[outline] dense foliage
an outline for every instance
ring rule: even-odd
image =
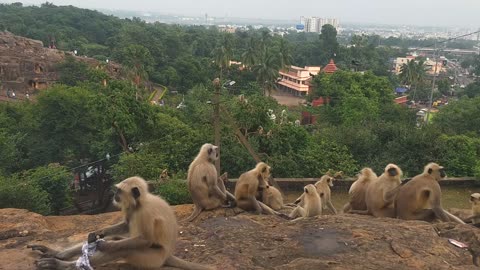
[[[415,128],[416,117],[414,112],[393,103],[393,81],[400,79],[419,85],[419,76],[391,77],[388,73],[388,60],[403,50],[380,46],[377,37],[354,36],[347,47],[338,43],[336,30],[327,24],[321,34],[291,33],[284,38],[270,35],[265,29],[242,31],[227,35],[212,27],[148,24],[137,19],[123,20],[91,11],[45,4],[40,7],[23,7],[19,4],[0,5],[0,27],[18,34],[42,40],[48,45],[48,36],[54,36],[60,49],[71,50],[103,60],[114,59],[124,64],[129,74],[123,82],[109,79],[106,86],[100,83],[108,76],[100,70],[94,70],[69,58],[57,67],[61,74],[59,84],[39,93],[34,102],[0,103],[0,207],[21,207],[45,214],[52,214],[69,205],[68,186],[72,179],[68,168],[103,158],[108,153],[116,157],[111,160],[111,173],[117,182],[134,174],[155,181],[164,169],[168,169],[173,180],[160,184],[157,191],[172,203],[187,202],[188,196],[184,180],[188,166],[203,143],[213,142],[213,78],[222,77],[222,84],[234,79],[236,85],[221,87],[221,168],[233,178],[252,168],[255,162],[236,135],[243,134],[260,158],[272,165],[274,177],[318,177],[330,169],[343,171],[353,177],[362,167],[369,166],[380,174],[387,163],[398,163],[408,177],[417,174],[427,162],[436,161],[445,166],[450,176],[480,175],[479,123],[480,105],[478,82],[465,89],[465,97],[444,107],[435,116],[432,124],[421,129]],[[279,69],[289,64],[302,65],[324,65],[333,57],[342,70],[332,75],[320,74],[314,78],[314,89],[309,100],[324,97],[328,102],[324,106],[289,108],[279,105],[276,100],[266,95],[273,89]],[[142,83],[148,80],[167,85],[170,91],[164,98],[165,107],[150,103],[151,93],[145,90]],[[302,111],[309,111],[317,117],[317,123],[306,127],[295,124]],[[242,69],[228,64],[230,60],[241,60],[246,66]]]

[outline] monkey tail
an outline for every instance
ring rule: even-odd
[[[208,266],[196,263],[189,262],[181,259],[175,256],[171,255],[165,262],[165,265],[182,269],[191,270],[216,270],[216,268],[212,266]]]
[[[194,205],[194,210],[190,216],[181,222],[185,221],[190,222],[197,218],[202,211],[202,208],[196,205]]]
[[[447,216],[448,216],[451,221],[456,222],[460,224],[465,224],[465,222],[459,218],[445,210],[444,211]]]

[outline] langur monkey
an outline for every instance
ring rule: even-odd
[[[226,202],[229,201],[231,206],[235,206],[235,199],[233,195],[226,190],[222,177],[219,178],[214,163],[218,156],[218,147],[207,143],[202,146],[198,154],[189,167],[187,179],[188,183],[188,187],[194,204],[194,211],[185,221],[192,221],[204,210],[211,210],[222,206],[226,206]]]
[[[322,214],[322,201],[319,195],[315,186],[311,184],[305,186],[303,196],[304,206],[297,206],[289,215],[290,218],[305,217],[313,217]]]
[[[114,196],[114,205],[120,208],[124,218],[124,222],[94,233],[104,235],[106,240],[97,242],[97,249],[89,259],[92,267],[97,267],[103,264],[120,260],[124,260],[136,268],[159,268],[165,265],[185,269],[216,269],[211,267],[185,261],[173,255],[177,239],[178,227],[173,210],[168,203],[161,198],[149,193],[146,181],[139,177],[130,177],[116,185],[117,190]],[[76,270],[76,260],[82,253],[82,243],[61,252],[39,245],[28,246],[33,250],[37,250],[43,253],[43,258],[37,260],[36,265],[38,269],[47,270],[57,269]],[[127,237],[115,236],[115,234],[123,234],[128,233]]]
[[[436,163],[430,163],[426,165],[422,174],[416,176],[399,188],[395,200],[395,209],[397,218],[408,220],[422,220],[430,222],[439,219],[446,222],[453,221],[464,224],[462,220],[443,209],[441,202],[441,189],[438,181],[439,181],[446,176],[444,168]]]
[[[278,211],[285,208],[294,209],[290,206],[288,206],[283,203],[283,197],[281,193],[278,189],[273,186],[269,185],[267,181],[266,187],[263,189],[261,197],[262,202],[271,208],[276,211]]]
[[[337,214],[337,212],[331,201],[331,187],[333,187],[333,183],[335,179],[335,178],[327,174],[321,177],[319,181],[317,181],[314,185],[322,201],[322,205],[323,209],[330,209],[330,210],[333,214]],[[304,201],[305,192],[293,203],[303,207],[305,202]]]
[[[476,225],[480,224],[480,193],[472,193],[470,197],[470,201],[472,205],[472,216],[471,216],[466,219],[465,218],[465,222],[471,222],[473,225],[478,224]]]
[[[263,162],[259,162],[254,169],[251,170],[242,174],[237,181],[235,188],[235,196],[238,207],[246,211],[254,211],[258,214],[274,214],[283,217],[286,216],[274,210],[262,202],[263,198],[259,198],[257,201],[257,196],[262,197],[263,191],[268,185],[267,181],[270,176],[271,167]]]
[[[396,216],[394,204],[393,204],[396,193],[391,192],[401,185],[402,170],[396,164],[388,164],[385,168],[383,174],[369,184],[366,193],[365,202],[368,209],[363,211],[359,210],[352,210],[351,213],[364,214],[369,214],[378,217],[386,217],[395,218]]]
[[[365,201],[365,197],[366,191],[370,183],[376,180],[377,176],[374,171],[370,168],[363,168],[360,173],[358,178],[351,186],[349,190],[349,196],[350,198],[348,203],[344,205],[343,210],[344,213],[348,213],[351,210],[367,210],[366,202]]]

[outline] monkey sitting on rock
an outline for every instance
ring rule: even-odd
[[[333,185],[335,178],[329,175],[330,174],[325,174],[314,185],[322,201],[322,205],[323,209],[324,209],[328,208],[333,214],[337,214],[337,212],[332,202],[331,201],[331,187],[333,187]],[[294,204],[298,205],[303,207],[305,203],[304,200],[305,193],[303,193],[300,197],[295,200]]]
[[[414,177],[409,181],[393,191],[393,192],[397,192],[395,199],[395,210],[397,218],[408,220],[422,220],[430,222],[436,220],[440,220],[445,222],[452,221],[463,224],[465,224],[462,220],[443,209],[441,202],[441,189],[438,182],[446,176],[444,168],[436,163],[433,162],[426,165],[423,173]]]
[[[472,205],[472,215],[464,220],[464,221],[469,223],[471,222],[473,226],[480,227],[480,193],[472,193],[470,197],[470,201]]]
[[[185,221],[192,221],[204,210],[212,210],[223,206],[227,206],[227,201],[230,202],[229,207],[233,207],[236,205],[235,198],[231,193],[226,190],[224,182],[226,175],[218,176],[214,163],[218,156],[218,147],[211,144],[204,144],[201,148],[198,154],[189,167],[187,179],[188,183],[188,187],[194,204],[194,210],[190,216]]]
[[[291,212],[289,216],[290,218],[305,217],[312,217],[317,216],[322,214],[322,201],[319,195],[315,186],[311,184],[305,186],[303,195],[303,206],[298,206]]]
[[[284,218],[288,218],[289,217],[274,210],[262,202],[263,190],[267,187],[268,183],[267,182],[270,176],[271,167],[263,162],[259,162],[254,169],[244,173],[240,176],[236,183],[234,195],[235,193],[236,202],[238,207],[246,211],[253,211],[257,214],[270,214],[277,215]]]
[[[348,213],[352,210],[362,210],[366,212],[367,208],[365,200],[366,193],[368,186],[378,178],[374,171],[370,168],[363,168],[360,173],[357,180],[352,184],[349,190],[349,202],[344,205],[343,209],[343,213]]]
[[[139,177],[131,177],[116,185],[117,189],[114,196],[114,205],[120,208],[124,218],[124,222],[94,233],[105,236],[105,241],[97,241],[97,250],[89,258],[89,262],[92,267],[97,267],[106,263],[123,260],[134,267],[144,269],[160,268],[165,265],[189,270],[207,270],[215,268],[185,261],[173,255],[177,239],[178,227],[175,215],[169,204],[161,198],[149,193],[146,181]],[[42,258],[36,261],[37,270],[76,270],[76,258],[82,254],[82,243],[62,251],[57,251],[42,245],[29,245],[28,248],[42,252]]]

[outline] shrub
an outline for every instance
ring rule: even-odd
[[[478,143],[478,139],[475,139],[462,135],[451,136],[441,135],[437,143],[438,153],[438,163],[446,168],[447,173],[451,176],[471,176],[475,174],[475,168],[477,165],[477,159],[476,146]]]
[[[24,209],[44,215],[47,215],[51,213],[51,206],[48,193],[40,188],[39,186],[13,178],[7,179],[0,179],[0,208],[13,208]]]
[[[184,204],[188,204],[192,203],[191,197],[188,189],[187,182],[184,180],[172,179],[174,180],[169,180],[159,184],[155,191],[155,193],[159,195],[166,200],[169,204],[174,205]]]
[[[28,185],[32,185],[39,188],[43,192],[47,193],[48,204],[50,207],[48,214],[59,214],[60,210],[71,205],[71,199],[69,190],[69,186],[73,178],[72,174],[64,167],[56,164],[49,164],[48,166],[42,167],[38,167],[34,169],[23,172],[14,176],[17,178],[20,183],[24,183]],[[29,198],[25,195],[18,191],[17,192],[23,197]]]

